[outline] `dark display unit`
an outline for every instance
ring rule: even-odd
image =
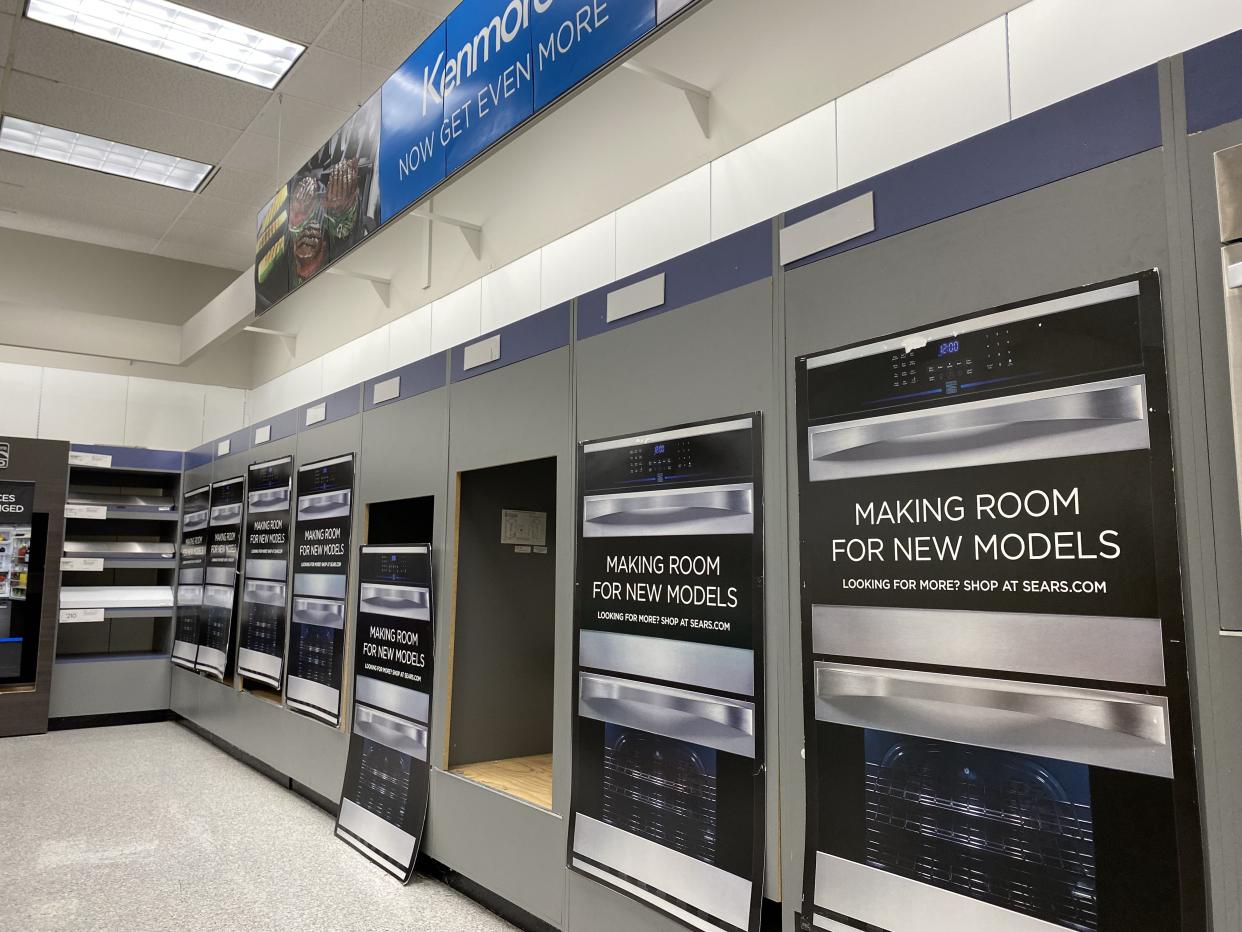
[[[803,358],[798,367],[808,787],[807,914],[820,924],[845,920],[908,932],[981,925],[1004,930],[1051,927],[1086,932],[1189,930],[1203,905],[1185,879],[1196,874],[1199,852],[1178,550],[1174,517],[1159,277],[1150,273],[1005,307],[879,341]]]
[[[575,622],[576,687],[572,813],[567,859],[572,870],[699,930],[759,929],[762,888],[764,792],[764,690],[762,434],[758,414],[672,427],[633,436],[585,442],[579,448],[579,514]]]
[[[290,576],[293,523],[293,456],[287,456],[251,464],[247,471],[246,515],[244,529],[244,579],[240,596],[237,666],[243,688],[268,701],[279,703],[284,670],[288,625],[288,585]]]
[[[286,707],[335,727],[340,725],[346,660],[350,550],[353,511],[354,457],[353,453],[299,466],[295,476],[296,518],[293,552],[293,590],[289,629],[288,660],[284,683]]]
[[[112,656],[167,656],[171,648],[175,574],[177,566],[181,476],[180,471],[71,464],[67,497],[57,657],[66,659]]]

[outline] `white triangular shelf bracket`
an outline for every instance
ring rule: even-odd
[[[687,101],[705,139],[711,139],[710,112],[711,92],[699,86],[686,81],[662,70],[631,59],[623,63],[621,67],[678,90],[682,92]]]
[[[414,209],[413,214],[433,223],[437,223],[457,228],[462,234],[476,259],[482,260],[482,244],[483,228],[478,225],[442,214],[436,212],[429,206]]]
[[[291,357],[296,356],[296,346],[297,334],[252,325],[248,325],[243,328],[244,331],[279,338],[287,351]]]
[[[338,266],[327,270],[329,274],[365,281],[370,284],[386,308],[392,309],[392,281],[388,279],[342,268]]]

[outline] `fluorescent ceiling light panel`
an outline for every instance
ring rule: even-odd
[[[28,0],[26,16],[35,20],[268,88],[274,88],[304,50],[304,46],[195,10],[164,0]]]
[[[0,150],[27,155],[192,192],[198,189],[212,169],[212,165],[106,140],[32,122],[5,115],[0,123]]]

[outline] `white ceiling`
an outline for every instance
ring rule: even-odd
[[[0,153],[0,226],[69,238],[238,270],[252,265],[255,215],[280,183],[287,179],[423,40],[455,3],[450,0],[186,0],[178,2],[308,45],[307,50],[274,92],[26,19],[20,15],[25,0],[0,0],[0,112],[221,166],[200,194],[188,194],[8,153]]]

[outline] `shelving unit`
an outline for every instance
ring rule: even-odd
[[[160,451],[74,446],[71,452],[59,608],[53,717],[95,713],[98,700],[88,692],[106,689],[113,707],[146,707],[167,695],[167,671],[157,662],[167,658],[171,649],[181,482],[181,454]],[[108,661],[107,671],[87,671],[91,663]]]

